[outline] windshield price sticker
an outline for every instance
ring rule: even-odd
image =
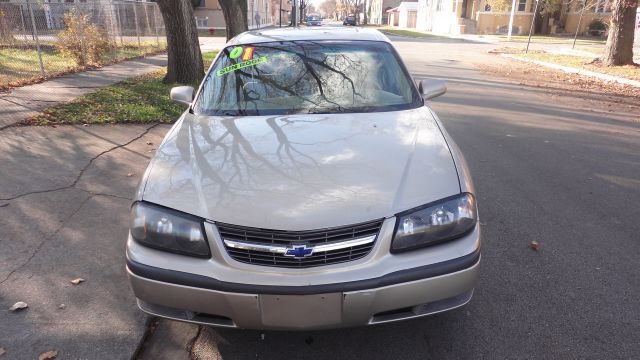
[[[229,58],[234,59],[239,58],[242,54],[242,60],[245,61],[251,60],[253,57],[254,47],[249,47],[245,48],[241,47],[234,47],[229,54]]]
[[[253,66],[264,63],[268,60],[266,56],[262,56],[258,58],[246,61],[228,66],[221,69],[216,72],[217,76],[222,76],[231,72],[236,71],[243,68]]]

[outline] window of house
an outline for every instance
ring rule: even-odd
[[[197,3],[197,7],[205,7],[206,5],[206,0],[199,0],[198,5]]]
[[[204,17],[206,18],[196,18],[197,27],[200,28],[204,28],[208,27],[208,17]]]
[[[518,4],[517,11],[522,12],[526,11],[527,0],[519,0]]]

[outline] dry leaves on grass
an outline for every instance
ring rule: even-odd
[[[38,360],[49,360],[54,359],[57,357],[58,353],[57,351],[53,350],[39,354]]]
[[[85,281],[85,279],[81,278],[78,278],[74,279],[70,281],[73,285],[77,285]]]
[[[586,76],[567,73],[561,71],[533,65],[529,63],[523,63],[497,57],[492,64],[478,64],[479,68],[484,72],[505,78],[512,82],[522,85],[533,86],[558,91],[569,91],[571,92],[580,91],[580,97],[584,98],[586,94],[590,94],[595,98],[602,99],[606,96],[615,96],[628,98],[632,99],[627,99],[619,98],[619,100],[637,106],[640,100],[640,88],[615,82],[609,82]]]
[[[501,47],[499,48],[495,48],[488,51],[488,53],[493,54],[521,54],[525,53],[525,49],[523,48],[505,47]],[[540,50],[529,50],[528,53],[544,53],[544,51]]]
[[[20,302],[17,302],[12,306],[8,309],[11,311],[18,311],[24,309],[28,307],[28,304],[24,302],[18,301]]]
[[[6,352],[7,351],[3,348],[0,348],[0,356],[4,355]]]

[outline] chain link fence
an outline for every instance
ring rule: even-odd
[[[46,78],[82,69],[86,66],[98,66],[165,50],[166,44],[163,21],[156,2],[91,0],[80,2],[43,2],[43,0],[11,0],[7,2],[0,2],[0,89],[13,86],[17,86]]]

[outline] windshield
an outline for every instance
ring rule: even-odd
[[[308,19],[308,21],[316,21],[321,19],[317,16],[309,16]]]
[[[304,113],[376,112],[410,109],[422,106],[422,101],[393,48],[385,42],[359,41],[336,42],[332,41],[297,41],[268,43],[230,47],[225,48],[205,78],[202,88],[194,107],[195,112],[210,115],[274,115]]]

